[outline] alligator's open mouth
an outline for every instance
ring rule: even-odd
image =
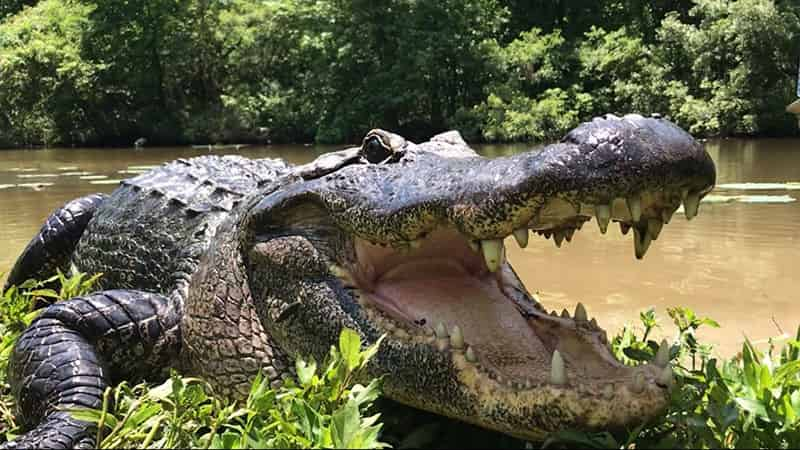
[[[622,383],[631,394],[640,394],[648,384],[664,389],[670,386],[672,374],[663,351],[655,365],[647,370],[635,370],[619,362],[611,353],[606,333],[578,302],[573,313],[567,311],[547,313],[529,294],[506,260],[504,243],[502,239],[474,240],[452,226],[440,226],[412,241],[390,244],[378,244],[354,237],[355,262],[334,270],[357,298],[371,323],[400,341],[432,345],[441,352],[457,353],[459,364],[475,368],[478,374],[517,392],[542,386],[590,386],[599,393],[606,389],[617,390]],[[619,200],[603,207],[584,205],[577,207],[555,198],[542,207],[526,226],[511,233],[521,247],[528,246],[529,229],[562,245],[562,239],[572,240],[573,233],[591,218],[580,211],[593,211],[603,234],[611,220],[618,222],[623,233],[634,227],[634,254],[638,259],[643,257],[652,240],[657,239],[664,222],[668,222],[680,203],[680,193],[674,194],[645,194],[636,201]],[[697,197],[685,199],[690,218],[697,212]]]
[[[515,390],[529,389],[543,385],[591,384],[596,386],[629,381],[631,391],[642,391],[646,382],[653,382],[667,388],[671,380],[667,377],[648,380],[617,361],[608,349],[607,335],[587,313],[583,305],[578,304],[573,315],[567,311],[547,313],[528,296],[524,287],[505,259],[505,249],[501,240],[472,241],[454,228],[438,228],[406,247],[381,246],[359,238],[355,240],[356,263],[341,274],[346,286],[350,287],[372,323],[401,341],[423,343],[435,346],[437,350],[463,353],[463,362],[475,366],[482,375]],[[527,245],[527,230],[524,236],[515,232],[519,244]]]
[[[553,317],[522,304],[519,280],[504,262],[503,247],[494,241],[486,241],[477,249],[460,233],[451,229],[439,229],[419,241],[417,248],[402,251],[381,247],[358,239],[356,246],[359,265],[353,275],[362,302],[383,312],[382,326],[395,330],[395,336],[405,337],[402,332],[427,336],[427,341],[441,349],[464,349],[466,360],[475,363],[495,379],[507,381],[510,386],[529,387],[545,382],[566,383],[565,364],[569,364],[571,377],[609,379],[619,364],[606,352],[586,352],[584,346],[603,345],[604,336],[594,323],[588,321],[582,308],[577,314],[582,326],[595,331],[596,342],[578,341],[574,329],[576,322],[567,318]],[[563,361],[552,364],[556,349],[560,352]],[[489,271],[497,260],[502,270]]]

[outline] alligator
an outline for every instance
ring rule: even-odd
[[[525,248],[533,231],[561,245],[593,217],[604,234],[613,220],[626,235],[633,228],[634,257],[641,258],[682,204],[687,220],[697,215],[700,199],[713,188],[716,175],[713,161],[698,142],[673,123],[659,117],[604,115],[578,126],[557,143],[524,153],[491,159],[479,156],[454,130],[417,144],[382,129],[371,130],[360,145],[326,154],[297,167],[275,159],[250,160],[239,156],[206,156],[177,160],[125,181],[110,195],[92,195],[68,203],[53,213],[20,256],[6,283],[10,285],[73,265],[83,272],[104,274],[97,292],[47,306],[23,333],[10,356],[9,379],[25,433],[5,447],[92,447],[94,436],[87,423],[72,418],[64,408],[99,408],[105,388],[123,380],[159,380],[170,367],[208,380],[219,394],[234,400],[246,397],[251,380],[260,372],[275,387],[292,375],[294,357],[324,358],[344,327],[356,330],[369,345],[386,336],[368,368],[368,376],[384,376],[384,395],[396,402],[520,438],[538,440],[558,429],[608,429],[638,424],[659,414],[667,404],[673,373],[664,346],[648,364],[628,367],[613,356],[606,333],[579,302],[573,312],[548,312],[524,285],[505,257],[504,239],[511,236]]]

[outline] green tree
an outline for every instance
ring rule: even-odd
[[[45,0],[0,23],[0,143],[7,145],[29,145],[47,143],[77,143],[92,140],[96,132],[90,116],[98,76],[104,69],[104,65],[87,62],[81,56],[84,29],[88,26],[91,7],[72,0]]]
[[[9,16],[18,12],[26,6],[30,6],[36,4],[38,0],[3,0],[3,2],[0,2],[0,21],[5,17]]]
[[[783,107],[793,99],[795,77],[800,50],[796,44],[800,36],[800,22],[796,7],[782,11],[773,0],[740,0],[729,2],[710,0],[696,0],[696,6],[689,12],[698,24],[682,23],[674,13],[666,18],[659,32],[659,41],[670,65],[671,77],[685,79],[689,89],[682,105],[675,105],[673,112],[676,119],[694,133],[711,134],[745,134],[787,132],[795,127],[794,120],[783,112]]]
[[[380,126],[398,130],[416,138],[444,128],[446,119],[462,106],[477,102],[482,96],[482,87],[494,73],[484,52],[484,44],[497,33],[505,17],[505,10],[494,0],[449,0],[438,2],[421,2],[409,0],[383,0],[379,2],[354,0],[332,2],[325,16],[320,17],[316,28],[320,33],[318,37],[325,51],[313,70],[309,85],[319,100],[318,108],[320,120],[318,139],[325,141],[351,140],[371,127]]]

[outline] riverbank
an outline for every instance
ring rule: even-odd
[[[52,145],[73,146],[108,144],[127,146],[144,137],[150,146],[171,143],[358,142],[365,131],[380,125],[417,141],[449,128],[459,129],[471,143],[556,140],[579,122],[607,112],[661,113],[697,136],[794,135],[797,121],[783,110],[793,99],[800,38],[800,4],[770,0],[738,0],[719,4],[705,0],[678,0],[665,7],[643,0],[607,0],[582,2],[516,1],[363,2],[327,0],[309,3],[294,0],[166,3],[148,0],[121,5],[93,0],[13,0],[0,6],[0,146]]]

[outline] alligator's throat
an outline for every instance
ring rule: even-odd
[[[489,271],[492,257],[485,257],[486,249],[478,249],[456,230],[441,228],[414,242],[412,247],[401,249],[380,246],[356,238],[356,263],[348,275],[362,305],[377,325],[390,330],[397,337],[425,341],[444,350],[461,347],[466,353],[466,357],[494,378],[503,378],[523,387],[561,380],[563,369],[553,365],[554,352],[558,350],[560,358],[569,366],[572,377],[600,380],[614,378],[621,366],[607,351],[604,332],[585,317],[556,317],[547,314],[531,299],[505,260],[503,246],[499,247],[498,262],[499,270]]]

